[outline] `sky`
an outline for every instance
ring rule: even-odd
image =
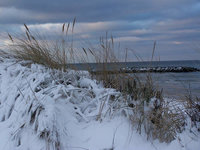
[[[88,43],[96,44],[100,36],[105,36],[106,32],[114,37],[115,43],[120,43],[121,47],[120,52],[120,56],[125,54],[124,48],[128,48],[128,60],[133,61],[137,59],[135,55],[139,56],[144,60],[150,60],[154,43],[156,40],[155,60],[200,60],[200,0],[36,0],[32,1],[24,0],[0,0],[0,36],[7,32],[11,33],[22,31],[23,25],[25,22],[32,30],[36,30],[51,33],[55,30],[59,30],[63,23],[71,22],[75,16],[77,21],[75,28],[74,39],[80,43]],[[6,42],[2,35],[0,41],[1,44]]]

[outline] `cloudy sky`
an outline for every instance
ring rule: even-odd
[[[152,48],[155,40],[157,43],[155,59],[165,60],[190,59],[200,59],[200,0],[34,0],[30,1],[26,0],[0,0],[0,34],[7,32],[16,32],[22,30],[23,23],[28,24],[33,29],[41,29],[46,32],[50,32],[61,27],[61,23],[72,21],[75,16],[77,19],[77,23],[75,29],[75,36],[77,40],[88,41],[94,43],[101,36],[105,35],[106,31],[114,36],[115,43],[120,42],[121,46],[122,47],[130,49],[128,53],[129,60],[135,60],[135,57],[132,51],[136,54],[140,56],[145,60],[149,60],[151,58]],[[1,44],[3,40],[1,36]],[[120,55],[124,55],[122,51]]]

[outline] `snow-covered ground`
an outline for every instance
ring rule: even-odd
[[[88,150],[174,150],[200,150],[200,136],[198,132],[194,134],[186,130],[183,133],[179,134],[177,139],[168,144],[161,143],[157,140],[147,140],[145,133],[140,134],[133,128],[125,114],[129,113],[126,107],[122,94],[113,89],[104,88],[102,84],[94,80],[92,80],[88,72],[70,70],[67,72],[63,72],[49,69],[42,66],[13,59],[0,58],[0,150]]]

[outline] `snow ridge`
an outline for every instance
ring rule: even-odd
[[[140,135],[133,130],[126,116],[130,113],[123,95],[114,89],[108,88],[104,88],[102,84],[92,79],[88,72],[84,71],[79,71],[69,70],[65,72],[49,69],[39,65],[26,61],[20,61],[13,59],[0,58],[0,144],[0,149],[9,150],[84,150],[114,150],[133,150],[134,146],[137,150],[170,149],[186,149],[197,150],[200,146],[198,136],[195,140],[191,140],[187,133],[180,134],[184,142],[180,144],[180,140],[175,140],[169,144],[161,143],[155,140],[154,144],[146,140],[146,135]]]
[[[38,140],[43,141],[43,145],[39,148],[48,147],[48,149],[62,149],[63,147],[62,139],[66,139],[67,133],[65,124],[67,124],[66,120],[72,119],[75,123],[82,122],[88,122],[92,120],[100,120],[108,114],[110,114],[117,110],[117,104],[115,100],[115,109],[111,109],[109,101],[111,95],[113,95],[120,100],[122,99],[121,94],[113,89],[105,89],[101,84],[97,84],[95,80],[91,80],[88,72],[81,71],[81,72],[70,70],[66,73],[59,71],[49,69],[42,66],[21,61],[16,63],[15,61],[7,59],[1,62],[0,69],[0,92],[1,96],[0,103],[0,126],[4,128],[9,128],[9,140],[13,141],[15,145],[4,145],[10,149],[29,149],[21,141],[25,140],[24,134],[30,134]]]

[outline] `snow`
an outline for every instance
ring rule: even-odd
[[[195,135],[191,133],[187,130],[178,135],[177,139],[168,144],[161,143],[157,140],[152,141],[147,139],[145,134],[139,134],[132,126],[126,114],[130,113],[125,108],[126,104],[123,95],[114,89],[108,88],[104,88],[101,83],[91,78],[88,72],[84,71],[77,71],[69,70],[65,72],[49,69],[39,65],[13,59],[0,58],[0,150],[7,150],[81,150],[134,150],[132,149],[142,150],[200,150],[200,141],[199,134]],[[114,94],[115,101],[110,100]]]

